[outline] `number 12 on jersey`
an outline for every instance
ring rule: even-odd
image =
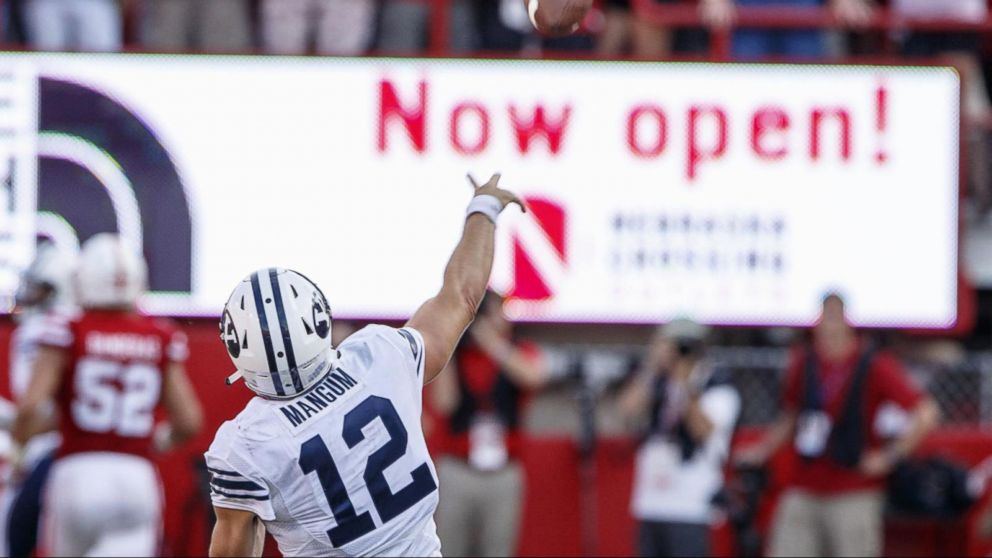
[[[408,434],[395,408],[389,400],[378,396],[370,396],[344,416],[343,439],[350,450],[365,439],[362,429],[377,418],[381,420],[390,440],[368,457],[363,477],[375,508],[384,523],[396,517],[436,490],[437,486],[426,461],[411,471],[412,482],[394,494],[390,488],[383,471],[402,457],[407,452]],[[337,525],[326,533],[335,547],[340,547],[374,530],[376,526],[369,511],[357,514],[337,467],[321,435],[315,435],[302,444],[298,463],[304,474],[316,473]]]

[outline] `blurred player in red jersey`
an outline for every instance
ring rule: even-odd
[[[75,280],[77,297],[83,313],[68,319],[52,319],[46,326],[30,386],[20,402],[13,429],[14,442],[21,444],[46,427],[46,406],[56,405],[63,442],[46,487],[41,546],[52,556],[152,556],[157,548],[161,511],[161,487],[150,457],[153,451],[166,451],[192,437],[200,428],[203,414],[183,367],[188,351],[185,336],[167,321],[147,317],[137,312],[135,304],[145,289],[147,272],[144,260],[117,235],[97,234],[83,245]],[[171,421],[155,425],[156,410],[163,405]]]

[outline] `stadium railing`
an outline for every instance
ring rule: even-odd
[[[814,7],[751,6],[737,6],[732,24],[726,28],[711,29],[711,44],[710,57],[714,60],[731,60],[731,38],[736,28],[796,29],[844,29],[858,31],[952,31],[957,32],[978,31],[987,32],[992,31],[992,15],[981,21],[964,21],[959,19],[941,18],[916,19],[904,17],[892,9],[878,8],[864,25],[856,27],[848,26],[837,20],[828,8]],[[696,2],[659,3],[654,0],[631,0],[634,13],[639,17],[662,26],[679,27],[707,27]],[[432,55],[443,55],[448,53],[448,6],[451,0],[420,0],[432,7],[429,37],[429,50]]]
[[[923,19],[907,18],[890,9],[876,9],[864,25],[853,27],[837,20],[829,9],[820,7],[738,6],[734,20],[730,26],[723,28],[710,28],[711,39],[710,56],[715,60],[730,60],[733,30],[738,28],[791,29],[842,29],[856,31],[926,31],[985,32],[992,31],[992,17],[973,22],[956,19]],[[658,25],[675,27],[682,26],[706,27],[696,4],[660,4],[652,0],[632,0],[635,14]]]

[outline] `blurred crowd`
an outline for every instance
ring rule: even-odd
[[[709,46],[708,33],[733,27],[740,12],[757,7],[786,8],[826,8],[831,28],[845,32],[823,32],[812,29],[781,30],[742,28],[733,33],[733,56],[742,59],[773,57],[798,59],[892,52],[882,41],[891,42],[903,56],[925,56],[948,52],[981,53],[986,45],[976,33],[952,29],[936,32],[873,33],[868,30],[873,18],[887,10],[898,20],[979,23],[987,19],[987,0],[648,0],[598,0],[578,33],[568,38],[539,38],[532,30],[523,0],[191,0],[6,0],[3,5],[6,42],[43,50],[113,51],[124,49],[173,52],[259,52],[281,54],[359,55],[364,53],[417,54],[438,47],[432,28],[440,20],[449,33],[440,51],[456,54],[526,51],[584,51],[608,57],[663,59],[679,55],[705,54]],[[689,8],[697,12],[696,27],[677,28],[664,23],[666,16],[644,8],[645,3]]]
[[[841,295],[826,293],[817,325],[805,331],[763,333],[788,352],[781,369],[762,381],[781,385],[779,393],[762,402],[747,382],[747,365],[714,356],[717,339],[726,344],[726,333],[682,318],[660,326],[646,344],[618,365],[599,358],[562,364],[548,345],[536,344],[504,318],[500,297],[491,292],[445,373],[428,388],[426,432],[433,441],[440,477],[447,491],[442,494],[437,520],[444,549],[457,555],[512,556],[519,542],[525,487],[520,450],[548,418],[563,411],[537,410],[563,389],[574,394],[563,404],[576,410],[579,453],[592,450],[582,441],[616,433],[636,439],[629,511],[637,523],[634,547],[640,556],[714,556],[713,534],[720,523],[735,525],[735,556],[882,556],[886,517],[951,520],[968,511],[985,492],[989,467],[940,458],[920,458],[918,450],[926,437],[941,443],[941,434],[933,436],[946,411],[955,412],[906,362],[926,362],[960,368],[962,352],[945,341],[914,340],[915,355],[894,338],[856,330],[849,323]],[[768,523],[759,529],[757,510],[772,501],[768,487],[773,462],[785,455],[795,456],[791,474],[777,480],[777,505]],[[758,423],[762,427],[745,441],[741,431]],[[755,421],[754,407],[763,407],[764,417]]]

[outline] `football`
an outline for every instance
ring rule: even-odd
[[[527,7],[530,20],[535,28],[542,34],[550,36],[561,36],[568,35],[576,31],[592,6],[593,0],[523,0]]]

